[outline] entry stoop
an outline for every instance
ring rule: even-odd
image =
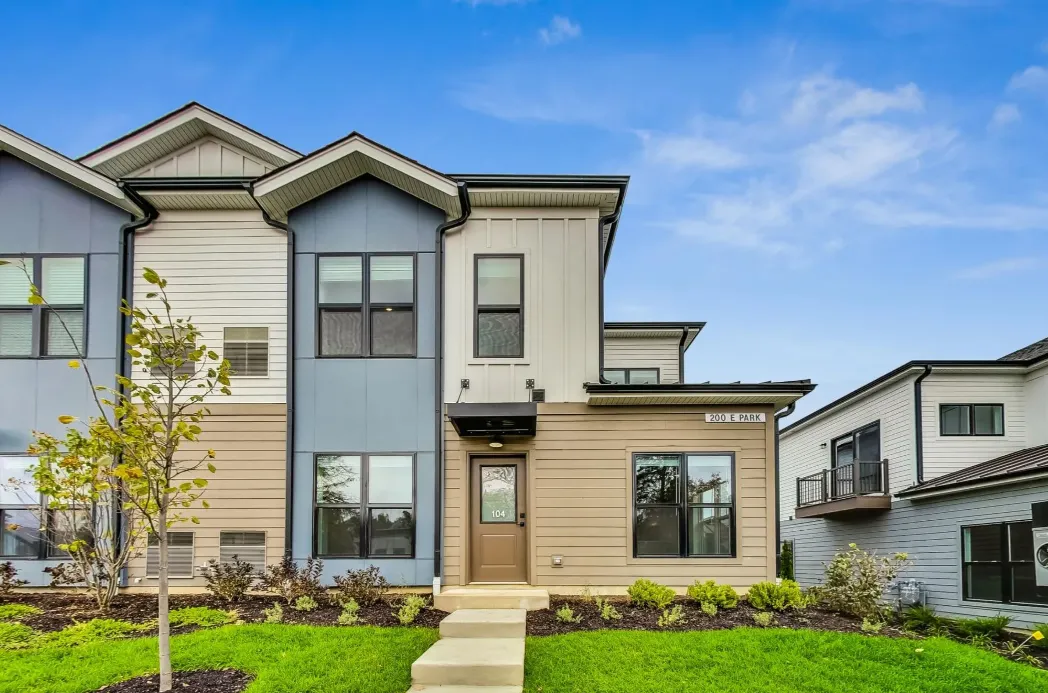
[[[511,587],[488,588],[476,587],[459,587],[446,589],[434,596],[434,608],[452,613],[461,609],[514,609],[537,610],[549,608],[549,594],[547,590],[528,587],[515,588]]]
[[[446,638],[438,641],[417,660],[411,666],[413,686],[467,686],[482,687],[505,686],[522,686],[524,674],[524,658],[525,642],[523,638]]]
[[[439,626],[441,637],[446,638],[524,638],[526,634],[526,611],[522,609],[460,609],[443,619]]]

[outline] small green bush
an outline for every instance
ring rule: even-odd
[[[8,595],[14,588],[23,586],[28,584],[28,581],[16,578],[18,571],[10,560],[0,564],[0,595]]]
[[[86,622],[73,624],[59,631],[42,634],[34,640],[33,645],[39,647],[67,647],[78,646],[95,642],[126,638],[131,637],[152,629],[156,625],[152,623],[142,624],[135,624],[113,619],[94,619]]]
[[[284,612],[282,607],[279,602],[274,602],[272,608],[263,609],[263,613],[265,618],[265,623],[275,624],[283,622],[284,618]]]
[[[761,610],[770,609],[776,611],[783,611],[787,609],[802,610],[806,607],[808,601],[802,592],[800,587],[795,581],[783,580],[780,585],[769,581],[756,583],[749,590],[747,599],[754,608]]]
[[[280,563],[268,566],[258,582],[258,589],[282,597],[287,605],[292,605],[299,597],[308,596],[317,599],[321,598],[325,591],[320,581],[323,567],[323,561],[312,557],[307,558],[303,566],[299,567],[289,556],[285,556]]]
[[[622,619],[622,614],[616,609],[612,603],[598,596],[594,598],[599,612],[600,619],[607,621],[612,620],[618,620]]]
[[[236,621],[238,617],[237,611],[224,611],[207,607],[188,607],[180,609],[172,610],[169,615],[170,623],[172,627],[188,626],[213,627],[224,625]]]
[[[41,609],[29,605],[14,603],[8,604],[0,605],[0,622],[17,621],[43,613]]]
[[[294,603],[293,607],[296,611],[305,612],[311,612],[317,609],[320,606],[312,596],[304,595],[297,598]]]
[[[409,625],[414,622],[422,610],[427,604],[427,599],[418,595],[408,595],[400,604],[394,613],[401,625]]]
[[[582,618],[581,616],[576,616],[573,610],[570,606],[565,604],[556,610],[556,617],[559,622],[566,623],[577,623],[581,622]]]
[[[795,580],[794,569],[794,565],[793,542],[789,540],[783,540],[780,552],[780,564],[778,577],[782,579]]]
[[[671,604],[675,596],[674,590],[668,586],[664,586],[647,579],[637,579],[627,590],[631,602],[643,607],[663,610]]]
[[[949,624],[952,630],[962,637],[969,638],[984,636],[991,639],[1004,639],[1005,631],[1011,620],[1008,616],[998,615],[999,616],[969,619],[956,619]]]
[[[718,608],[715,603],[709,602],[701,602],[701,608],[703,613],[712,618],[716,616],[718,612]]]
[[[759,626],[765,628],[770,626],[776,622],[776,619],[773,613],[768,611],[759,611],[761,612],[754,613],[752,617],[755,623]]]
[[[251,564],[240,560],[235,554],[231,563],[221,563],[213,559],[209,560],[203,574],[208,592],[229,602],[235,602],[244,597],[257,581],[258,576]]]
[[[334,577],[335,588],[334,601],[340,604],[344,603],[351,599],[355,600],[358,604],[368,606],[376,603],[385,597],[391,586],[376,565],[364,569],[354,570],[348,570],[345,575],[338,575]]]
[[[354,599],[350,598],[342,604],[342,610],[338,618],[339,625],[354,625],[358,623],[359,619],[359,605]]]
[[[900,572],[911,565],[906,553],[897,553],[892,556],[880,556],[863,550],[851,542],[847,551],[838,551],[826,566],[824,582],[819,593],[821,598],[830,609],[861,618],[867,617],[881,621],[884,612],[883,596],[889,585],[893,583]]]
[[[943,625],[943,619],[938,616],[933,608],[925,605],[914,605],[909,608],[903,613],[902,620],[905,629],[918,632],[929,632]]]
[[[682,625],[687,622],[684,617],[682,606],[678,604],[669,609],[664,609],[658,620],[657,625],[662,628],[677,625]]]
[[[1048,622],[1034,625],[1033,632],[1040,632],[1043,636],[1040,640],[1033,636],[1030,641],[1030,644],[1037,648],[1044,649],[1048,649]]]
[[[7,621],[9,622],[0,622],[0,649],[8,650],[11,649],[18,649],[29,646],[38,635],[38,633],[28,626],[20,623]]]
[[[731,585],[718,585],[714,580],[703,582],[697,581],[688,587],[687,593],[689,598],[700,604],[710,603],[717,607],[726,609],[735,608],[738,603],[738,594]]]
[[[872,620],[868,618],[863,618],[861,625],[861,631],[868,634],[879,634],[885,625],[883,621]]]

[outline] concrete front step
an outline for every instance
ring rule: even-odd
[[[443,619],[439,626],[441,637],[448,638],[524,638],[526,634],[526,609],[458,609]]]
[[[408,693],[522,693],[523,690],[522,686],[464,686],[454,685],[446,686],[440,685],[436,686],[420,685],[418,686],[413,686]]]
[[[434,597],[434,608],[445,611],[452,612],[462,609],[514,609],[537,610],[549,608],[549,594],[547,590],[532,588],[479,588],[459,587],[446,589]]]
[[[487,686],[522,686],[524,674],[524,657],[525,641],[521,638],[451,638],[438,641],[411,665],[412,685],[446,686],[450,685]]]

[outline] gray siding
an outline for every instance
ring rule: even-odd
[[[446,219],[443,212],[375,179],[361,179],[337,189],[290,213],[289,222],[295,234],[295,243],[294,428],[295,441],[292,554],[299,561],[313,553],[314,454],[321,453],[412,453],[416,454],[415,559],[325,559],[325,577],[372,564],[379,566],[389,581],[403,585],[429,585],[433,578],[435,513],[434,509],[436,430],[434,287],[436,228]],[[393,252],[417,252],[416,358],[316,358],[316,257],[318,253]]]
[[[113,385],[116,367],[119,290],[119,227],[131,218],[127,213],[9,155],[0,154],[0,254],[43,253],[82,254],[88,256],[87,336],[88,364],[99,384]],[[56,417],[67,414],[83,418],[98,413],[83,371],[69,369],[66,359],[1,359],[0,378],[10,396],[0,397],[0,454],[23,454],[30,441],[30,432],[35,429],[57,434],[65,430]],[[33,585],[46,585],[49,581],[42,568],[57,561],[14,560],[21,579],[30,580]]]
[[[822,582],[824,566],[836,551],[844,549],[852,542],[867,550],[873,550],[882,555],[906,551],[915,565],[902,576],[923,581],[927,586],[929,603],[939,614],[956,617],[978,617],[1002,614],[1012,617],[1014,626],[1027,627],[1035,623],[1048,622],[1048,606],[1028,606],[965,601],[961,597],[961,526],[1027,520],[1031,520],[1031,503],[1048,500],[1048,482],[1036,482],[1021,486],[1008,486],[977,492],[920,501],[894,500],[890,511],[874,517],[858,520],[803,519],[782,523],[782,538],[795,541],[796,576],[801,585],[810,586]]]

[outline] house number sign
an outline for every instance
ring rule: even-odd
[[[705,418],[707,423],[764,423],[766,420],[766,413],[744,413],[722,412],[706,413]]]

